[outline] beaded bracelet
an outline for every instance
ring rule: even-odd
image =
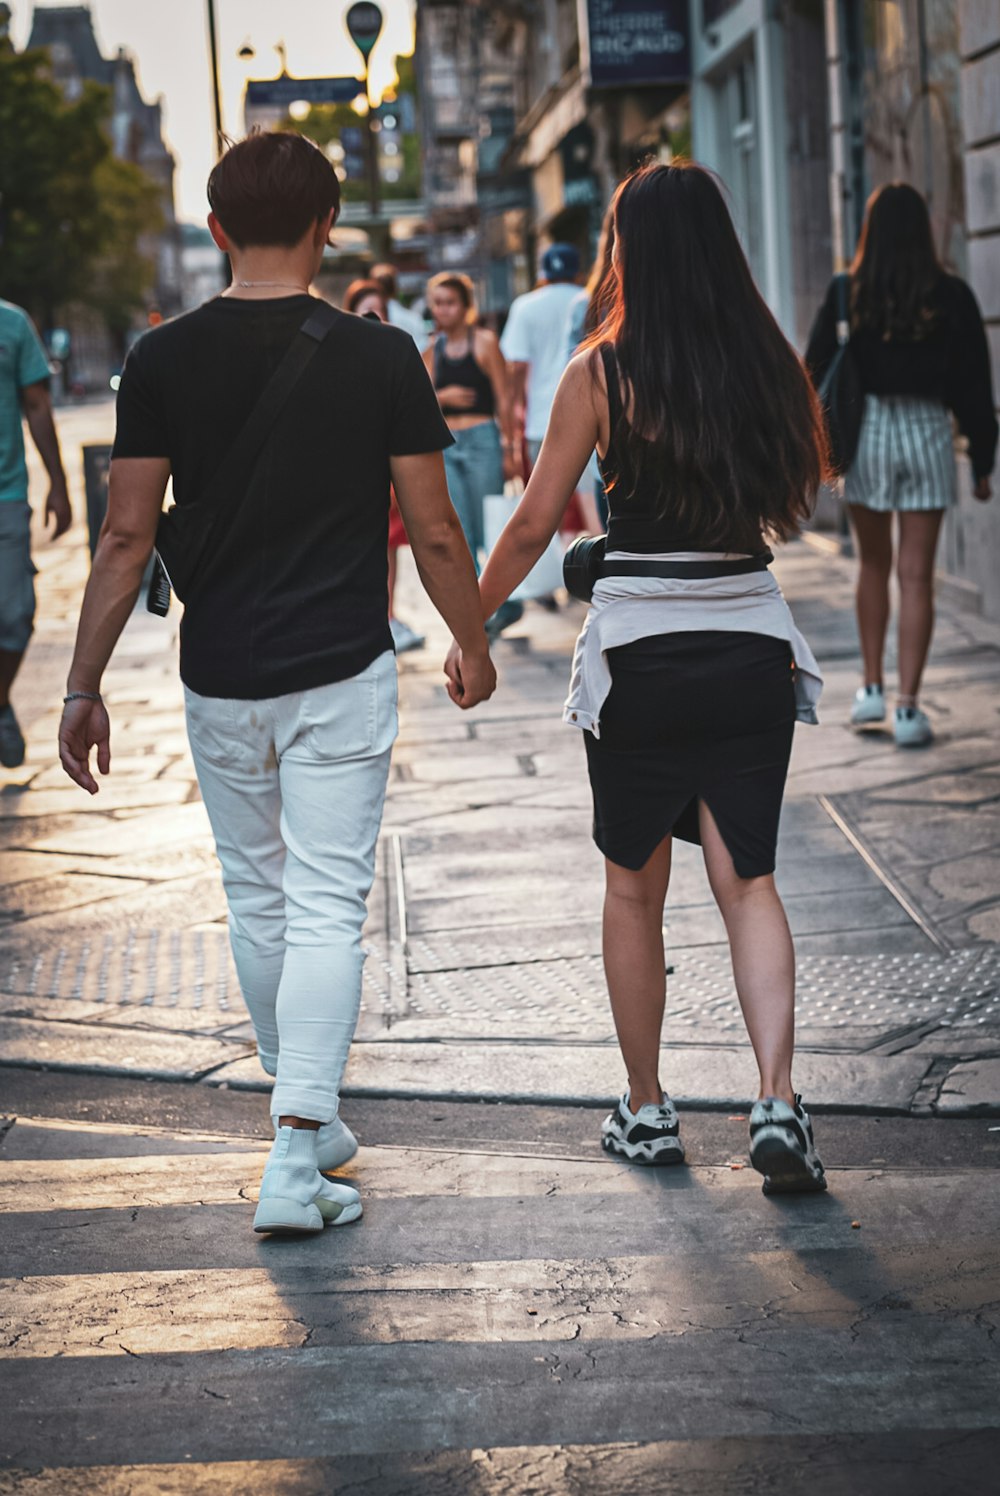
[[[82,699],[97,702],[102,702],[102,697],[100,693],[96,693],[76,691],[67,694],[63,699],[63,704],[65,705],[73,701]]]

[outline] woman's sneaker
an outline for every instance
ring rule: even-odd
[[[894,734],[896,745],[900,747],[918,747],[927,745],[932,741],[933,733],[928,717],[923,711],[914,706],[896,707],[894,722]]]
[[[852,707],[850,720],[852,726],[864,726],[884,722],[886,714],[885,700],[883,689],[880,685],[871,684],[862,686],[856,691]]]
[[[325,1225],[344,1225],[361,1217],[363,1211],[360,1196],[350,1185],[323,1179],[317,1167],[317,1130],[297,1128],[279,1127],[263,1174],[253,1228],[255,1232],[282,1235],[314,1234],[322,1231]]]
[[[333,1172],[351,1160],[358,1151],[358,1143],[356,1137],[338,1116],[329,1123],[321,1125],[317,1133],[317,1167],[321,1173]]]
[[[632,1162],[647,1165],[666,1165],[683,1163],[685,1155],[679,1136],[679,1121],[677,1112],[670,1098],[665,1093],[661,1104],[646,1103],[635,1114],[631,1111],[627,1092],[602,1124],[602,1145],[607,1152],[619,1154]]]
[[[811,1121],[801,1104],[801,1097],[796,1096],[794,1106],[777,1097],[767,1097],[756,1101],[750,1116],[750,1160],[753,1167],[764,1176],[763,1190],[765,1194],[826,1190],[827,1186],[823,1166],[815,1149]]]

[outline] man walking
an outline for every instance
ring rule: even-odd
[[[320,1176],[350,1158],[358,1145],[338,1116],[340,1084],[360,1005],[363,925],[396,723],[396,675],[387,610],[387,540],[390,482],[394,488],[423,584],[461,646],[461,667],[448,692],[463,709],[489,697],[495,686],[471,558],[447,493],[441,452],[451,440],[419,353],[407,333],[327,307],[309,294],[340,206],[339,182],[324,154],[299,135],[262,133],[231,147],[209,177],[210,229],[232,264],[232,284],[222,296],[142,337],[123,370],[107,514],[85,596],[60,733],[61,762],[74,781],[96,794],[88,755],[95,746],[100,773],[110,770],[110,721],[100,695],[101,675],[136,600],[168,478],[172,476],[177,520],[167,557],[185,594],[180,663],[192,752],[222,869],[234,957],[265,1070],[276,1077],[270,1103],[277,1136],[262,1179],[256,1231],[311,1232],[361,1215],[358,1192]]]
[[[422,318],[415,312],[403,305],[398,296],[398,278],[395,266],[387,262],[373,267],[371,277],[380,287],[385,295],[388,319],[391,325],[401,328],[409,333],[421,350],[426,343],[428,334]]]
[[[572,244],[558,243],[550,246],[543,254],[540,266],[542,285],[516,298],[512,304],[501,340],[501,350],[509,365],[515,409],[524,409],[524,432],[529,462],[533,466],[541,449],[557,387],[568,360],[565,334],[568,310],[578,291],[574,278],[579,274],[579,254]]]
[[[34,569],[30,552],[30,513],[22,420],[23,415],[47,470],[50,485],[44,511],[46,524],[53,522],[52,539],[62,536],[71,524],[71,510],[49,393],[49,365],[45,350],[27,314],[19,307],[0,299],[0,765],[13,769],[24,763],[25,741],[10,701],[10,691],[31,637],[35,610]]]

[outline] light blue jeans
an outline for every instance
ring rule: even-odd
[[[207,698],[185,690],[188,733],[202,795],[214,835],[229,909],[230,939],[241,988],[254,1025],[261,1064],[276,1079],[271,1102],[272,1113],[328,1122],[337,1115],[341,1082],[360,1007],[363,960],[361,940],[397,720],[395,655],[387,651],[356,677],[310,690],[259,701]]]
[[[444,458],[449,492],[478,571],[484,546],[483,500],[487,495],[504,493],[502,453],[498,428],[494,421],[486,420],[475,426],[454,432],[455,445],[444,450]]]

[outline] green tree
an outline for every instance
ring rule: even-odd
[[[44,328],[54,325],[58,308],[74,301],[97,308],[118,328],[124,315],[141,307],[153,270],[138,246],[141,233],[155,230],[162,220],[157,189],[139,168],[114,159],[107,127],[111,108],[110,89],[88,82],[77,99],[68,101],[48,75],[48,58],[43,51],[15,53],[9,44],[0,43],[0,294],[26,307]]]

